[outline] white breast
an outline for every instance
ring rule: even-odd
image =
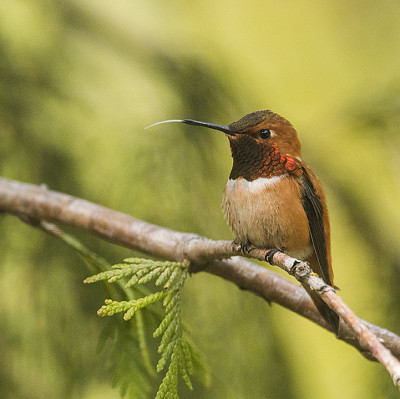
[[[250,181],[243,179],[229,179],[226,186],[226,190],[231,193],[234,191],[240,191],[245,190],[254,193],[256,193],[261,190],[265,190],[266,187],[270,187],[276,185],[280,181],[288,175],[283,174],[278,176],[274,176],[270,178],[258,178],[254,180]]]

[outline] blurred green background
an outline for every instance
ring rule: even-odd
[[[250,111],[268,108],[286,117],[297,127],[303,146],[303,157],[322,179],[329,200],[335,276],[343,298],[364,319],[400,333],[400,245],[400,171],[400,5],[399,1],[341,0],[333,2],[309,1],[221,0],[163,1],[1,0],[0,7],[0,176],[41,185],[93,201],[156,224],[221,240],[232,237],[220,210],[221,194],[232,164],[224,134],[173,124],[143,130],[145,126],[164,119],[189,118],[228,125]],[[101,285],[85,286],[81,283],[90,273],[80,259],[62,243],[27,226],[10,216],[0,217],[0,397],[5,398],[119,398],[118,388],[110,387],[108,358],[95,350],[105,320],[95,316],[106,295]],[[262,300],[212,276],[200,273],[187,281],[184,316],[196,344],[205,353],[212,380],[208,388],[196,383],[194,393],[182,388],[181,398],[395,398],[398,394],[382,365],[366,361],[357,351],[311,323],[275,305],[270,307]],[[77,232],[83,242],[115,264],[131,252]]]

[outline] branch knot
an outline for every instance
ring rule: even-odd
[[[304,261],[294,260],[293,265],[290,267],[289,272],[291,275],[295,276],[297,280],[303,281],[307,279],[313,272],[311,268],[309,263]]]

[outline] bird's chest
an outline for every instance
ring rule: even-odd
[[[281,175],[270,178],[260,178],[250,181],[241,178],[228,181],[223,194],[222,208],[226,218],[237,239],[242,243],[250,243],[256,247],[271,248],[285,248],[289,253],[307,255],[311,250],[308,227],[308,220],[302,205],[300,188],[294,177],[286,175]]]

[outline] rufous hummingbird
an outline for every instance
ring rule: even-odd
[[[326,202],[322,186],[313,172],[301,159],[301,145],[296,131],[290,122],[281,116],[268,110],[262,110],[248,114],[239,120],[226,126],[186,119],[160,122],[180,122],[190,125],[205,127],[223,132],[229,140],[233,162],[233,166],[223,194],[222,206],[223,212],[236,237],[235,242],[245,248],[278,249],[293,257],[309,262],[312,269],[328,284],[333,287],[333,276],[330,241],[330,227]],[[328,323],[333,331],[338,335],[339,317],[315,294],[308,291],[319,312]]]

